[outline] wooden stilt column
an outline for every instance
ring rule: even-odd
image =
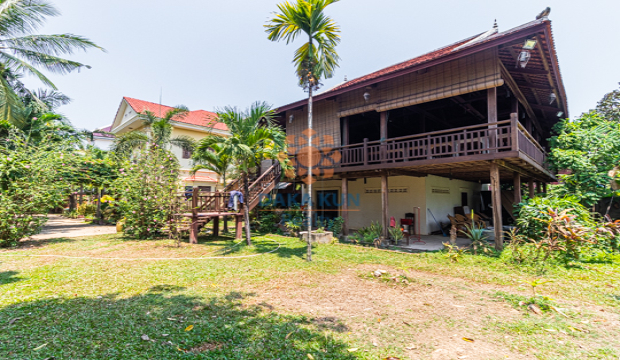
[[[213,235],[214,237],[218,237],[219,235],[219,217],[214,217],[213,220]]]
[[[491,163],[490,173],[491,183],[492,198],[493,212],[493,220],[495,236],[495,249],[499,251],[503,249],[503,231],[502,208],[499,167],[497,163]]]
[[[348,237],[349,233],[349,224],[348,201],[348,179],[343,177],[342,182],[341,215],[343,219],[343,235]]]
[[[198,195],[199,189],[194,187],[192,190],[192,215],[190,229],[190,244],[198,244],[197,238],[199,229],[198,228],[198,218],[197,214],[198,210]]]
[[[237,240],[241,240],[243,236],[243,224],[242,220],[243,216],[239,215],[235,216],[235,239]]]
[[[528,182],[529,196],[530,198],[534,198],[535,197],[535,193],[534,180],[532,179],[531,178]]]
[[[545,194],[547,194],[547,188],[548,184],[545,182],[543,183],[542,192]]]
[[[381,175],[381,193],[382,211],[382,215],[381,220],[382,218],[383,234],[384,238],[388,237],[389,218],[388,195],[388,177],[386,173]]]
[[[514,202],[515,204],[519,204],[522,200],[521,187],[521,176],[518,172],[514,172],[513,176],[514,182]]]
[[[388,135],[387,122],[387,114],[388,114],[385,110],[384,112],[380,112],[380,130],[381,152],[381,156],[382,162],[386,162],[387,160],[387,148],[385,143],[386,143]]]

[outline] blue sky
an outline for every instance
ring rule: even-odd
[[[183,104],[194,110],[203,109],[212,111],[227,105],[245,107],[257,100],[266,101],[277,107],[307,96],[298,86],[291,61],[298,43],[288,45],[268,41],[262,27],[279,1],[268,0],[234,1],[192,0],[161,1],[131,0],[86,1],[82,0],[52,0],[62,13],[60,17],[50,19],[40,33],[73,33],[85,36],[107,49],[107,54],[98,51],[76,54],[70,58],[92,65],[92,69],[64,76],[50,76],[61,91],[73,98],[73,103],[59,109],[79,128],[95,129],[111,124],[123,96],[158,102],[162,90],[165,105]],[[343,60],[334,78],[324,81],[324,90],[342,82],[345,76],[352,79],[490,29],[496,18],[502,31],[532,20],[548,5],[552,8],[550,17],[572,118],[592,108],[605,93],[618,88],[620,73],[617,23],[620,12],[620,1],[528,0],[511,1],[453,0],[418,1],[408,0],[343,0],[329,7],[328,12],[342,27],[342,42],[337,49]],[[35,79],[26,79],[30,87],[42,87]]]

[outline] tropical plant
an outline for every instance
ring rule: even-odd
[[[60,15],[58,10],[48,2],[41,0],[1,0],[0,6],[0,117],[12,122],[22,115],[23,105],[15,91],[8,76],[7,71],[17,75],[34,75],[44,84],[55,90],[56,86],[38,68],[58,74],[65,74],[77,70],[90,67],[79,62],[69,60],[59,57],[63,55],[69,55],[78,50],[86,50],[92,48],[104,50],[93,42],[81,36],[70,34],[46,35],[33,34],[44,24],[47,17]]]
[[[331,18],[325,15],[325,7],[339,0],[298,0],[294,3],[286,2],[278,5],[279,12],[264,26],[269,40],[274,41],[285,40],[287,44],[292,42],[299,36],[309,39],[295,53],[293,63],[295,64],[300,86],[308,91],[308,129],[312,130],[312,114],[313,108],[312,103],[313,91],[318,90],[321,78],[331,78],[338,64],[339,56],[335,50],[336,45],[340,42],[340,28]],[[311,131],[308,135],[308,196],[312,197],[312,136]],[[307,207],[308,219],[308,234],[311,234],[312,206],[309,202]],[[309,235],[308,235],[307,256],[307,260],[311,262],[312,254],[312,248]]]
[[[13,246],[21,239],[37,233],[42,225],[47,221],[46,213],[63,203],[67,182],[58,171],[64,167],[62,156],[63,147],[56,144],[50,144],[45,147],[32,146],[20,135],[13,128],[6,138],[0,139],[0,247]]]
[[[398,241],[403,239],[404,236],[403,235],[402,229],[398,227],[389,227],[388,231],[391,239],[398,243]]]
[[[620,89],[618,89],[606,94],[598,103],[596,108],[596,112],[600,114],[604,119],[613,121],[620,122]]]
[[[547,197],[537,197],[530,199],[526,202],[519,205],[516,222],[521,234],[532,239],[539,240],[545,237],[547,229],[546,222],[551,219],[551,211],[562,211],[567,210],[567,214],[574,215],[574,221],[585,227],[595,228],[596,224],[589,210],[581,204],[577,198],[572,196],[556,197],[549,196]]]
[[[132,160],[126,160],[119,171],[120,175],[113,184],[113,189],[117,197],[117,201],[121,216],[125,218],[124,232],[139,239],[150,239],[160,235],[168,224],[173,214],[172,210],[179,184],[179,164],[177,158],[169,151],[155,146],[151,148],[137,151]]]
[[[226,125],[230,132],[230,136],[212,135],[204,139],[200,145],[206,148],[217,146],[220,150],[219,154],[228,157],[237,168],[243,183],[244,198],[246,203],[243,207],[246,229],[246,244],[251,245],[250,221],[248,204],[250,200],[249,193],[249,176],[259,167],[262,160],[278,160],[284,170],[290,168],[287,157],[281,154],[286,154],[287,146],[285,133],[273,118],[275,113],[267,103],[261,102],[256,102],[244,111],[234,107],[227,107],[218,112],[218,120]]]
[[[474,212],[472,209],[470,219],[471,217],[471,224],[465,224],[465,230],[460,230],[460,232],[466,236],[472,243],[471,245],[473,249],[474,255],[477,255],[478,248],[481,248],[485,253],[490,251],[487,241],[488,236],[485,235],[485,231],[484,227],[477,226],[475,220]]]
[[[169,150],[171,145],[190,151],[194,149],[195,142],[191,137],[183,135],[173,137],[171,136],[173,128],[172,121],[177,121],[187,116],[189,112],[186,106],[179,105],[166,113],[162,118],[157,117],[155,113],[147,110],[139,114],[139,118],[150,132],[149,133],[139,130],[129,132],[116,137],[111,150],[120,158],[129,158],[135,149],[144,148],[153,146]]]
[[[555,135],[550,140],[550,146],[552,150],[549,157],[549,162],[554,169],[566,173],[559,176],[563,186],[556,188],[560,195],[570,195],[575,197],[586,206],[591,206],[597,203],[601,198],[614,195],[619,196],[620,192],[613,189],[611,181],[620,177],[620,172],[610,177],[611,172],[620,164],[620,122],[606,119],[594,111],[583,115],[577,120],[564,119],[554,126]]]

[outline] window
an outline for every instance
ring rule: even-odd
[[[183,151],[182,156],[183,159],[190,159],[192,155],[192,151],[189,149],[185,149],[185,148],[181,151]]]

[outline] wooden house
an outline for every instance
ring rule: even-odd
[[[482,188],[490,184],[492,202],[491,209],[496,238],[501,239],[502,221],[502,194],[499,184],[513,184],[519,191],[511,192],[511,200],[518,203],[521,199],[521,184],[528,184],[530,194],[540,191],[555,178],[546,165],[547,140],[552,127],[560,117],[568,117],[567,99],[561,76],[549,19],[544,17],[500,33],[496,25],[490,30],[423,55],[343,83],[314,97],[312,144],[318,155],[313,157],[313,203],[316,210],[341,215],[345,220],[345,232],[368,225],[372,221],[381,221],[386,232],[393,216],[397,221],[419,207],[419,233],[428,234],[439,229],[429,213],[445,224],[456,206],[467,206],[480,212]],[[297,161],[297,181],[304,181],[306,145],[308,139],[307,98],[278,108],[281,125],[286,128],[292,155]],[[329,196],[339,200],[322,204]]]

